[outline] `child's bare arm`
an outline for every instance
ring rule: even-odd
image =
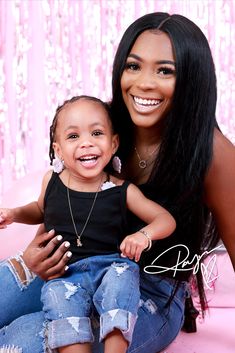
[[[0,229],[6,228],[10,224],[14,222],[18,223],[31,224],[39,224],[43,222],[44,215],[43,208],[45,191],[52,172],[50,171],[46,173],[43,179],[42,184],[41,192],[38,201],[34,201],[26,205],[14,208],[0,208]]]
[[[39,207],[37,202],[35,201],[23,206],[18,207],[10,209],[11,208],[1,208],[0,211],[0,229],[5,228],[10,224],[14,222],[20,223],[31,224],[38,224],[42,222],[43,220],[43,214]]]
[[[145,222],[147,225],[140,230],[126,237],[121,244],[120,249],[123,255],[136,260],[134,261],[139,261],[142,251],[146,249],[151,245],[151,241],[164,238],[172,234],[176,227],[176,222],[172,215],[164,208],[158,204],[146,198],[140,190],[134,185],[130,184],[127,190],[127,205],[128,209]]]

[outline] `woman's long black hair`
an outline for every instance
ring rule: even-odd
[[[205,250],[210,250],[218,243],[218,235],[212,221],[208,227],[209,211],[203,202],[203,191],[205,175],[211,163],[213,151],[213,140],[214,128],[218,127],[215,116],[216,102],[217,97],[215,68],[207,39],[202,32],[193,22],[181,15],[171,15],[161,12],[148,14],[136,20],[126,31],[121,40],[114,59],[112,84],[113,96],[111,104],[111,110],[117,130],[120,136],[120,145],[119,152],[121,159],[125,162],[134,145],[133,123],[123,100],[120,83],[122,74],[125,68],[126,60],[131,49],[138,36],[145,30],[154,30],[158,29],[168,34],[173,47],[176,63],[176,83],[171,112],[167,116],[160,149],[152,173],[148,182],[156,188],[156,193],[164,194],[165,206],[171,208],[183,232],[191,238],[192,247],[196,254],[200,254]],[[201,271],[197,275],[197,279],[202,308],[204,311],[206,304]]]

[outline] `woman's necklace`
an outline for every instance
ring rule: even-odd
[[[77,239],[77,246],[80,247],[82,246],[81,238],[85,230],[88,223],[96,201],[100,188],[101,188],[103,176],[102,175],[101,181],[98,187],[93,201],[91,207],[84,225],[79,235],[78,233],[74,219],[74,218],[71,205],[69,187],[70,175],[69,173],[68,181],[67,192],[67,196],[69,208],[70,214],[74,229]]]
[[[144,169],[147,167],[149,161],[151,156],[156,152],[159,146],[158,144],[155,149],[151,152],[147,159],[145,159],[141,158],[136,147],[134,147],[136,155],[137,155],[139,161],[138,166],[139,164],[139,168]]]

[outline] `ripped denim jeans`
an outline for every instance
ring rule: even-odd
[[[15,319],[23,315],[43,310],[42,309],[42,304],[40,301],[40,295],[42,286],[44,282],[40,278],[36,277],[33,273],[29,271],[24,263],[20,253],[15,256],[6,260],[0,262],[0,328],[5,325],[9,324]],[[24,271],[25,275],[25,279],[26,280],[22,281],[12,262],[13,260],[19,263]]]
[[[44,282],[33,274],[26,266],[22,258],[22,254],[19,253],[13,257],[10,257],[8,260],[0,261],[0,353],[18,353],[33,352],[42,353],[41,346],[43,350],[43,336],[44,332],[42,323],[44,316],[42,312],[42,305],[40,298],[41,289]],[[17,262],[21,267],[24,279],[22,280],[13,263]],[[32,326],[34,327],[32,331]]]
[[[93,342],[94,340],[91,323],[91,318],[96,310],[100,317],[100,342],[116,328],[120,330],[127,341],[131,343],[134,327],[137,317],[137,313],[140,300],[139,283],[139,268],[136,263],[126,258],[121,258],[119,254],[112,254],[101,256],[93,256],[89,258],[83,259],[71,265],[65,277],[49,281],[43,286],[41,297],[43,304],[43,309],[48,328],[48,343],[50,348],[53,349],[63,346],[79,343]]]
[[[0,261],[0,320],[1,324],[0,335],[0,353],[50,353],[47,340],[47,329],[45,323],[45,317],[40,300],[41,290],[43,283],[39,278],[35,278],[23,283],[19,279],[13,268],[8,261]],[[177,280],[164,278],[163,276],[146,274],[143,270],[140,273],[140,285],[141,297],[137,321],[135,326],[131,344],[128,348],[127,353],[154,353],[159,352],[165,348],[172,342],[179,332],[182,326],[184,318],[184,307],[185,301],[188,291],[188,285],[185,281],[177,284]],[[100,353],[104,352],[103,342],[99,342],[99,328],[98,315],[96,315],[95,326],[93,321],[93,332],[95,337],[95,341],[92,345],[92,353]],[[169,299],[173,294],[173,298],[170,302]]]

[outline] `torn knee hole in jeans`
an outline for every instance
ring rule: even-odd
[[[118,277],[123,273],[129,268],[129,265],[125,263],[121,264],[113,263],[112,266],[116,271]]]
[[[14,346],[15,345],[10,345],[12,346],[6,346],[0,347],[0,353],[22,353],[22,351],[23,353],[22,348]]]
[[[65,293],[65,297],[66,299],[70,299],[71,295],[72,296],[77,292],[78,288],[81,288],[80,284],[75,285],[75,284],[68,282],[63,281],[63,285],[64,283],[65,287],[67,290]]]
[[[35,274],[28,269],[24,261],[22,256],[22,252],[21,252],[13,257],[9,258],[8,262],[9,266],[10,269],[13,274],[22,285],[27,285],[31,283],[36,276]]]

